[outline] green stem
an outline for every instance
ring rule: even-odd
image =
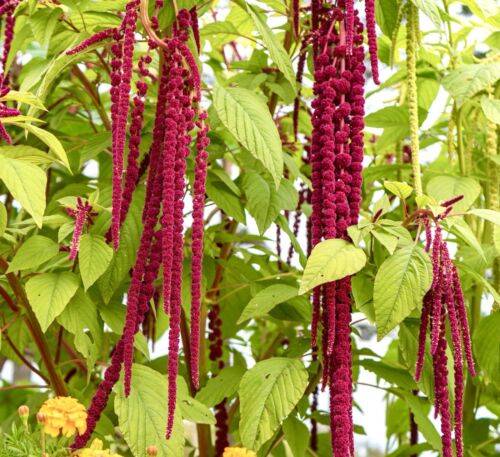
[[[416,59],[416,52],[418,37],[418,10],[410,1],[407,11],[407,69],[408,101],[411,145],[412,151],[412,161],[413,177],[415,192],[417,196],[423,195],[420,160],[419,155],[419,126],[418,109],[417,86]]]
[[[457,133],[457,155],[458,155],[460,171],[463,176],[467,176],[467,167],[464,148],[463,136],[462,119],[461,121],[462,116],[462,112],[461,108],[459,109],[455,109],[455,122]]]

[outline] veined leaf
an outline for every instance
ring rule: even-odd
[[[147,367],[134,364],[132,374],[132,388],[129,397],[125,398],[123,391],[123,383],[119,381],[115,403],[115,412],[118,417],[119,426],[124,435],[126,441],[135,457],[146,457],[146,448],[154,445],[158,451],[157,457],[182,457],[184,453],[184,441],[182,421],[179,408],[176,409],[173,432],[169,440],[165,440],[165,428],[167,421],[167,400],[168,384],[166,378],[159,373]]]
[[[103,237],[91,234],[86,234],[81,237],[79,252],[79,260],[80,272],[85,289],[86,291],[107,269],[113,256],[113,250],[105,241]]]
[[[229,398],[236,393],[242,377],[246,371],[244,367],[240,366],[229,366],[224,368],[214,377],[209,379],[206,385],[200,390],[196,396],[196,399],[209,407],[213,407],[221,402],[226,398]]]
[[[307,371],[300,360],[281,358],[272,358],[267,360],[259,362],[243,376],[240,386],[240,435],[243,445],[248,449],[256,451],[269,439],[280,426],[282,422],[290,413],[303,395],[307,385]]]
[[[254,296],[246,306],[238,320],[238,325],[243,322],[252,318],[260,317],[265,315],[277,305],[295,297],[298,295],[298,289],[295,287],[283,284],[275,284],[262,290]]]
[[[388,333],[407,317],[410,313],[422,303],[423,297],[430,287],[432,282],[432,265],[428,254],[420,247],[412,244],[397,251],[383,262],[376,275],[374,287],[374,305],[377,329],[377,335],[379,340]]]
[[[0,155],[0,177],[15,199],[19,201],[22,206],[33,218],[36,224],[40,227],[42,226],[42,220],[45,209],[45,191],[47,178],[45,174],[40,168],[25,161],[21,160],[7,158]]]
[[[481,97],[481,106],[484,113],[487,118],[492,122],[496,124],[500,124],[500,100],[495,99],[491,99],[485,96]]]
[[[31,278],[26,284],[26,291],[28,299],[38,320],[43,331],[46,331],[55,318],[61,314],[78,289],[79,283],[77,276],[69,272],[63,272],[61,273],[45,273]]]
[[[21,246],[10,263],[8,272],[12,272],[34,268],[51,259],[59,253],[59,247],[57,243],[46,237],[38,235],[34,235],[26,240]]]
[[[251,91],[239,88],[225,88],[216,85],[213,95],[214,106],[221,121],[243,146],[254,156],[261,161],[274,179],[277,188],[281,180],[283,167],[282,146],[278,132],[267,106]]]
[[[495,63],[472,64],[463,65],[451,71],[442,81],[444,87],[456,100],[459,107],[479,91],[483,90],[489,86],[494,84],[500,77],[500,63]]]
[[[481,187],[477,181],[472,178],[466,177],[459,177],[443,175],[432,178],[427,185],[427,193],[438,202],[443,202],[455,198],[463,194],[464,198],[453,205],[453,212],[456,213],[466,212],[479,196],[481,191]]]
[[[261,14],[257,11],[255,7],[247,3],[247,9],[259,33],[264,41],[270,56],[273,61],[289,82],[295,94],[296,91],[296,78],[290,58],[286,50],[276,36],[274,31],[268,26]]]
[[[500,226],[500,212],[498,211],[491,210],[487,209],[473,209],[467,212],[470,214],[472,214],[476,216],[486,220],[498,226]]]
[[[475,332],[473,337],[474,345],[474,352],[477,358],[478,365],[480,366],[484,373],[486,383],[492,382],[500,387],[500,334],[499,330],[500,326],[500,312],[496,311],[481,319]]]
[[[335,281],[354,274],[361,270],[366,263],[366,256],[363,250],[344,240],[340,239],[331,239],[322,242],[315,246],[307,262],[298,294],[302,294],[317,286],[328,282]]]

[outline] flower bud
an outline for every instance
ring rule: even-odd
[[[47,419],[46,413],[38,412],[36,416],[37,422],[42,425],[46,423]]]
[[[26,405],[21,405],[18,409],[18,413],[22,420],[29,418],[29,407]]]
[[[150,446],[148,446],[146,450],[147,456],[153,457],[157,456],[158,452],[158,450],[156,446],[152,445]]]

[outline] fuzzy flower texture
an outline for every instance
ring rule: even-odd
[[[191,32],[196,33],[197,10],[180,10],[171,30],[170,36],[163,41],[150,38],[146,52],[138,60],[136,88],[130,122],[128,120],[129,96],[131,85],[139,4],[138,0],[130,0],[126,6],[121,25],[115,29],[100,32],[67,53],[79,53],[103,40],[111,39],[111,113],[113,145],[112,149],[113,171],[112,224],[108,238],[117,248],[120,226],[124,221],[140,176],[147,171],[146,192],[142,216],[143,229],[127,295],[127,312],[122,336],[113,353],[111,363],[107,369],[88,410],[87,429],[72,445],[73,451],[86,446],[114,387],[120,376],[120,369],[124,367],[124,392],[127,397],[132,389],[132,367],[134,355],[134,335],[139,331],[150,308],[150,301],[156,290],[154,284],[161,270],[163,275],[162,293],[165,313],[169,316],[168,353],[168,420],[165,437],[170,438],[173,426],[177,391],[176,387],[179,359],[184,243],[184,200],[186,192],[187,159],[193,142],[196,153],[192,191],[193,203],[191,282],[192,301],[191,306],[190,361],[193,385],[198,386],[198,370],[203,249],[205,187],[208,159],[208,128],[205,122],[207,116],[200,106],[200,78],[196,62],[187,44]],[[141,133],[148,92],[148,79],[157,84],[152,142],[143,162],[139,165]],[[151,53],[155,49],[164,56],[157,77],[153,78],[148,68],[152,62]],[[72,252],[76,252],[82,224],[75,212],[76,221]],[[129,135],[127,163],[123,164],[127,123]],[[157,28],[156,14],[163,4],[157,2],[155,15],[151,20],[152,28]],[[124,186],[122,182],[123,170],[125,175]]]
[[[42,426],[44,433],[54,437],[61,435],[68,437],[73,436],[77,431],[79,435],[85,432],[87,415],[85,407],[75,399],[71,397],[55,397],[45,401],[39,411],[37,417]]]
[[[82,450],[74,456],[77,457],[121,457],[119,454],[113,453],[108,449],[104,450],[102,441],[98,439],[94,439],[90,447]]]

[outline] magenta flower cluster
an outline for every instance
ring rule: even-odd
[[[322,239],[347,238],[347,227],[357,223],[361,198],[364,114],[364,71],[363,28],[352,1],[338,2],[337,7],[325,7],[322,2],[313,2],[313,21],[318,24],[313,30],[314,72],[313,130],[311,151],[312,185],[311,245],[315,247]],[[330,386],[330,420],[332,446],[335,455],[354,455],[352,412],[352,360],[350,334],[351,306],[351,293],[350,277],[316,288],[313,292],[312,344],[315,349],[318,344],[318,326],[322,322],[323,387]]]
[[[196,20],[196,10],[181,10],[172,28],[171,37],[162,44],[149,40],[149,49],[138,61],[138,75],[129,128],[128,156],[124,182],[122,187],[123,161],[129,107],[135,37],[139,1],[129,1],[120,28],[100,32],[69,52],[78,52],[105,38],[112,38],[111,85],[111,110],[113,145],[113,204],[111,238],[116,248],[119,237],[119,228],[125,219],[135,189],[142,173],[149,167],[142,219],[143,229],[129,287],[126,318],[122,336],[113,354],[111,366],[107,370],[90,406],[86,433],[75,440],[73,450],[86,445],[124,365],[124,392],[127,397],[132,389],[132,367],[134,355],[134,337],[140,328],[149,309],[149,302],[155,291],[154,283],[162,266],[163,274],[163,295],[164,307],[170,318],[168,356],[168,419],[166,434],[168,439],[172,432],[176,405],[178,362],[181,316],[181,301],[184,249],[184,198],[186,190],[186,167],[192,141],[191,132],[196,130],[195,176],[193,186],[192,266],[191,351],[190,365],[193,385],[198,386],[198,370],[204,219],[205,184],[208,165],[206,113],[199,109],[201,87],[197,64],[186,43]],[[148,69],[151,60],[150,51],[159,48],[164,57],[159,76],[153,137],[149,151],[139,167],[141,135],[148,85],[146,78],[154,79]],[[157,1],[157,10],[162,5]]]
[[[443,457],[453,457],[452,425],[448,383],[448,366],[446,328],[446,322],[448,320],[451,336],[453,359],[454,391],[454,433],[456,453],[457,457],[463,457],[462,421],[464,386],[463,359],[465,355],[470,375],[475,376],[475,370],[468,324],[467,314],[460,282],[456,266],[451,261],[446,241],[442,237],[442,230],[439,222],[451,211],[452,205],[464,196],[460,196],[442,204],[448,209],[435,220],[434,235],[432,232],[431,223],[428,218],[423,219],[427,241],[425,250],[432,252],[433,281],[430,289],[424,297],[420,326],[416,371],[415,377],[418,381],[422,376],[426,346],[427,334],[430,333],[430,348],[434,377],[435,396],[434,400],[435,416],[441,416],[441,428],[443,451]]]
[[[78,254],[79,244],[85,224],[92,225],[93,223],[92,217],[97,216],[97,212],[93,211],[92,205],[87,201],[84,201],[78,196],[75,210],[74,208],[66,208],[66,212],[71,216],[75,218],[75,226],[70,247],[69,260],[74,260]]]

